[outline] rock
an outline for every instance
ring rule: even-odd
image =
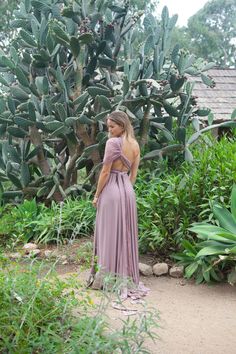
[[[35,250],[36,250],[38,246],[34,243],[28,243],[23,246],[23,251],[24,249],[25,253],[30,253],[30,251]]]
[[[181,286],[185,286],[187,283],[186,279],[183,279],[179,281],[179,283]]]
[[[139,263],[139,270],[142,275],[148,276],[153,274],[152,267],[148,265],[143,263]]]
[[[183,277],[184,271],[184,266],[173,266],[172,268],[171,266],[169,273],[171,277],[175,278],[179,278]]]
[[[62,265],[64,265],[68,264],[68,261],[66,260],[62,262]]]
[[[53,251],[51,250],[46,250],[44,251],[44,255],[46,258],[50,258],[54,256]]]
[[[67,260],[67,256],[65,255],[63,255],[59,257],[62,261],[66,261]]]
[[[18,252],[14,253],[9,254],[9,258],[14,259],[19,259],[23,256]]]
[[[158,263],[153,266],[153,271],[154,275],[160,276],[163,275],[168,274],[168,267],[167,263]]]
[[[40,254],[41,251],[38,249],[34,249],[29,252],[29,257],[34,257]]]

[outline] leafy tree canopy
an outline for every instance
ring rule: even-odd
[[[206,5],[188,20],[188,27],[186,31],[187,36],[191,38],[191,46],[197,55],[209,60],[214,61],[221,67],[230,66],[236,66],[236,58],[235,54],[236,50],[236,4],[235,0],[213,0],[206,3]]]
[[[13,17],[13,12],[15,8],[16,10],[17,4],[17,0],[12,0],[6,1],[8,0],[1,0],[0,3],[0,48],[2,48],[2,49],[6,47],[6,44],[9,40],[12,30],[10,26],[10,21],[11,21]]]
[[[7,0],[1,0],[0,5],[0,31],[6,30],[12,18],[12,13],[15,8],[16,8],[17,4],[17,0],[11,0],[5,1]]]

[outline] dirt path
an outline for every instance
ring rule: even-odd
[[[221,284],[212,286],[204,285],[196,285],[193,283],[186,283],[186,285],[181,285],[182,281],[166,277],[145,279],[145,284],[150,287],[151,291],[147,299],[148,304],[156,308],[160,311],[161,323],[162,329],[157,330],[161,339],[155,346],[150,342],[148,346],[152,353],[169,354],[236,354],[236,337],[235,333],[236,327],[236,289],[226,284]]]
[[[152,341],[147,341],[147,346],[150,352],[154,354],[236,354],[236,286],[232,287],[227,284],[219,284],[210,286],[206,285],[196,285],[192,282],[187,282],[182,279],[175,279],[168,277],[142,277],[141,280],[145,285],[151,289],[145,300],[148,307],[157,309],[160,314],[160,327],[156,331],[160,338],[154,345]],[[79,279],[83,281],[88,277],[88,271],[79,272],[80,267],[76,261],[82,257],[82,253],[78,254],[78,250],[81,244],[88,242],[88,238],[79,240],[70,246],[63,246],[55,251],[60,255],[65,255],[69,261],[68,265],[58,264],[57,269],[58,275],[63,278],[68,277],[72,274],[79,274]],[[122,320],[128,318],[120,311],[116,310],[109,306],[107,313],[110,319],[111,328],[120,328]],[[99,299],[100,292],[90,290],[93,299]],[[131,308],[136,306],[127,302],[127,307]],[[50,248],[55,250],[55,245]],[[90,253],[85,259],[90,258]],[[146,258],[146,263],[150,260]]]
[[[156,332],[160,338],[156,343],[149,341],[146,344],[151,353],[156,354],[236,354],[236,348],[236,287],[232,287],[227,284],[219,284],[210,286],[206,285],[196,285],[192,282],[186,282],[181,279],[175,279],[168,277],[154,277],[144,278],[143,276],[142,280],[146,286],[152,289],[146,299],[147,305],[158,310],[160,314],[160,327]],[[110,306],[107,311],[112,328],[117,328],[121,325],[121,321],[127,318],[122,312],[114,309]],[[85,279],[88,272],[83,272],[79,277]],[[92,291],[96,298],[97,291]],[[133,307],[128,302],[127,307]]]

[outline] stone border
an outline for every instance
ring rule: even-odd
[[[146,263],[139,263],[139,270],[142,275],[147,276],[155,275],[156,276],[169,275],[174,278],[182,278],[184,275],[184,266],[174,265],[170,267],[169,266],[167,263],[157,263],[154,265],[153,266],[145,264]]]

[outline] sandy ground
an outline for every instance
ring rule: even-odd
[[[160,315],[159,324],[161,328],[157,328],[156,332],[160,338],[154,343],[147,339],[146,346],[151,353],[170,354],[236,354],[236,287],[232,287],[227,284],[205,285],[196,285],[192,282],[187,282],[182,279],[176,279],[168,277],[142,277],[143,283],[150,288],[150,292],[145,299],[147,307],[152,307],[159,311]],[[110,319],[110,325],[114,328],[119,328],[122,321],[127,318],[121,311],[116,310],[109,306],[107,313]],[[137,308],[137,305],[131,305],[128,299],[126,306],[130,308]],[[79,277],[86,278],[87,272],[83,272]],[[90,290],[95,297],[98,292]]]
[[[210,286],[206,285],[196,285],[193,283],[187,283],[183,287],[183,281],[167,277],[163,277],[155,278],[153,277],[145,280],[145,284],[150,287],[151,291],[146,300],[148,304],[156,308],[160,311],[160,324],[162,328],[157,331],[160,337],[156,344],[148,343],[148,347],[151,353],[170,354],[236,354],[236,337],[235,333],[236,329],[236,288],[226,284],[222,284]]]

